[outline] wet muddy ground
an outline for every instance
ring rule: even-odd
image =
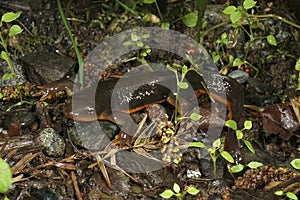
[[[220,59],[216,63],[218,69],[223,75],[232,77],[240,82],[234,89],[232,80],[227,77],[224,81],[234,90],[226,94],[233,108],[233,117],[238,123],[238,127],[242,130],[245,120],[252,121],[252,129],[243,131],[244,137],[237,145],[227,134],[234,133],[223,127],[225,121],[215,115],[210,121],[212,101],[205,95],[200,97],[199,102],[204,118],[196,123],[187,120],[179,124],[174,124],[174,107],[168,103],[161,104],[169,117],[165,117],[160,107],[153,107],[140,110],[131,114],[134,120],[148,129],[142,127],[139,133],[142,137],[131,137],[121,132],[116,124],[106,121],[88,120],[84,122],[69,119],[64,113],[71,99],[68,95],[68,87],[73,88],[73,83],[69,79],[73,79],[78,69],[76,54],[59,14],[56,1],[39,0],[31,1],[24,1],[18,2],[4,1],[0,3],[0,13],[22,11],[21,17],[15,22],[22,27],[23,33],[8,40],[9,49],[23,94],[23,98],[27,103],[16,105],[20,101],[12,80],[1,81],[0,129],[0,157],[7,161],[11,167],[14,179],[11,187],[5,195],[10,199],[162,199],[160,194],[167,189],[172,189],[174,183],[179,184],[182,193],[192,186],[200,191],[195,195],[186,194],[182,199],[288,199],[274,195],[275,191],[291,192],[300,196],[300,173],[289,164],[293,159],[300,158],[299,147],[300,142],[299,113],[299,94],[296,90],[298,82],[299,72],[295,70],[295,64],[300,55],[299,19],[283,1],[258,1],[255,10],[255,15],[265,16],[253,23],[253,34],[256,38],[253,42],[243,30],[250,31],[249,24],[243,24],[243,28],[232,28],[228,19],[222,12],[226,5],[213,1],[208,6],[203,20],[206,24],[202,37],[201,44],[210,55],[219,55]],[[118,77],[136,66],[147,63],[176,64],[182,66],[188,63],[187,60],[168,52],[154,49],[144,55],[139,51],[132,51],[113,64],[103,73],[107,66],[103,66],[102,60],[108,61],[114,50],[108,52],[107,60],[89,56],[96,46],[106,39],[120,32],[141,27],[160,27],[160,24],[142,21],[141,17],[148,13],[159,15],[154,4],[145,4],[135,1],[124,1],[128,7],[133,9],[138,15],[126,11],[117,1],[69,1],[61,2],[68,21],[82,56],[86,62],[85,73],[86,77],[85,84],[89,86],[98,78],[105,81]],[[239,163],[246,164],[252,161],[262,162],[264,166],[254,169],[246,168],[240,173],[229,173],[228,168],[233,165],[218,156],[215,175],[211,158],[205,149],[187,147],[186,141],[209,141],[227,135],[226,147]],[[196,35],[196,28],[188,28],[180,18],[196,8],[193,1],[177,1],[165,3],[158,0],[163,17],[163,22],[170,22],[170,29],[183,33],[194,39]],[[238,66],[232,67],[230,56],[243,58],[247,61]],[[207,135],[208,124],[220,131],[217,136]],[[277,46],[269,44],[266,39],[267,34],[276,37]],[[224,32],[229,43],[224,46],[218,41]],[[0,71],[2,75],[10,71],[3,60]],[[249,151],[243,140],[249,141],[255,149],[255,154]],[[189,43],[186,47],[187,55],[193,56],[195,51]],[[242,1],[230,1],[231,5],[242,5]],[[59,92],[52,93],[49,89],[58,87]],[[154,118],[164,125],[156,130],[157,122]],[[106,103],[103,99],[104,93],[100,93],[99,101]],[[289,22],[283,21],[276,16],[281,16]],[[7,25],[0,30],[5,34]],[[104,133],[99,134],[99,124]],[[151,100],[145,105],[149,105],[155,100]],[[179,162],[169,162],[179,158]],[[195,129],[194,124],[201,127]],[[222,101],[216,103],[222,106]],[[102,86],[102,91],[107,89]],[[156,169],[150,168],[157,165]]]

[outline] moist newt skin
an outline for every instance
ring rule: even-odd
[[[45,99],[50,99],[56,94],[59,92],[64,91],[66,92],[67,96],[72,96],[73,94],[74,82],[68,79],[65,79],[65,78],[46,84],[45,84],[41,86],[37,86],[37,88],[39,88],[41,92],[42,96],[40,99],[42,101],[47,100]]]
[[[72,100],[63,111],[68,118],[79,121],[85,121],[106,120],[126,127],[126,121],[128,118],[128,114],[136,112],[155,103],[161,103],[166,101],[174,106],[176,96],[173,92],[177,90],[177,83],[174,72],[169,71],[141,72],[135,75],[123,76],[122,78],[114,76],[101,80],[90,87],[73,95]],[[243,87],[238,84],[234,79],[214,73],[207,72],[200,75],[196,72],[192,70],[186,74],[186,79],[193,88],[189,88],[196,92],[196,96],[207,93],[207,88],[211,99],[226,105],[228,111],[227,118],[230,119],[238,120],[243,109],[244,92]],[[69,80],[61,80],[39,87],[44,91],[41,100],[49,99],[56,93],[61,90],[66,91],[69,96],[72,94],[73,82]],[[226,136],[225,146],[228,151],[234,155],[239,153],[238,143],[234,133],[228,132]],[[182,89],[179,95],[185,99],[191,100],[191,93],[187,90]],[[128,126],[124,132],[132,132]],[[203,85],[207,85],[205,89]]]
[[[160,72],[140,72],[136,75],[132,75],[121,79],[116,77],[112,77],[106,80],[102,80],[81,92],[78,93],[73,96],[73,102],[70,102],[65,111],[65,113],[69,118],[80,121],[107,120],[122,125],[122,119],[113,119],[112,110],[116,111],[125,115],[136,112],[152,104],[159,103],[166,101],[173,105],[175,104],[175,97],[174,93],[177,88],[177,84],[175,74],[170,71],[162,71]],[[208,89],[209,89],[211,98],[226,105],[228,110],[228,119],[238,119],[241,113],[243,106],[243,89],[235,80],[228,77],[209,73],[205,74],[205,76],[209,76],[204,80],[202,76],[192,70],[187,73],[186,78],[192,87],[196,94],[203,94],[207,93],[202,84],[206,84]],[[190,99],[190,91],[182,89],[179,94],[186,99]],[[111,106],[112,102],[116,102],[112,108]]]

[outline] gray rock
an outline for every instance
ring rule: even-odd
[[[63,138],[52,128],[47,128],[45,129],[39,133],[39,135],[36,141],[37,141],[37,143],[43,147],[46,154],[50,156],[57,157],[61,156],[64,154],[65,150],[65,144]]]
[[[246,72],[239,70],[235,70],[231,72],[227,75],[230,77],[234,79],[240,84],[242,84],[246,82],[249,78],[249,74]]]
[[[60,79],[74,72],[75,62],[73,59],[52,53],[44,52],[39,52],[37,53],[29,53],[19,59],[20,62],[23,66],[23,70],[26,77],[28,81],[36,83],[40,85],[52,82]]]

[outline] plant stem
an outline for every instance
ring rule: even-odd
[[[196,40],[199,44],[200,43],[201,33],[200,35],[202,28],[202,23],[204,15],[208,2],[208,0],[196,0],[196,4],[198,13],[198,18],[196,26],[197,31]]]
[[[79,70],[79,80],[82,88],[84,85],[84,65],[82,57],[80,53],[77,45],[75,41],[72,33],[65,16],[62,8],[60,0],[57,0],[58,7],[59,11],[60,14],[64,24],[69,36],[72,43],[72,45],[74,49],[78,60]]]
[[[11,72],[11,73],[16,85],[16,89],[18,94],[20,98],[21,103],[22,101],[22,96],[19,86],[17,78],[15,72],[10,56],[10,55],[7,48],[7,43],[4,39],[1,33],[0,34],[1,45],[3,46],[4,50],[5,51],[7,55],[7,59],[6,60]]]
[[[125,10],[131,13],[136,16],[139,16],[139,14],[134,10],[130,8],[125,4],[118,0],[115,1],[122,6]]]
[[[279,20],[292,26],[296,28],[300,29],[300,25],[299,25],[284,18],[280,16],[273,14],[256,15],[250,15],[252,14],[248,15],[251,17],[258,18],[274,18]]]

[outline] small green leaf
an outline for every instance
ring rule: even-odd
[[[135,42],[139,40],[139,38],[136,34],[132,33],[131,34],[131,40]]]
[[[12,183],[12,174],[10,166],[2,159],[0,157],[0,193],[4,193],[7,192],[10,187]]]
[[[133,42],[129,41],[125,42],[122,44],[125,46],[129,46],[133,44]]]
[[[150,38],[150,34],[145,34],[141,36],[143,37],[141,38],[145,39]]]
[[[248,149],[248,150],[254,154],[255,154],[255,150],[251,143],[247,140],[243,140],[244,143]]]
[[[243,2],[243,6],[246,10],[249,9],[253,8],[256,4],[256,1],[252,0],[246,0]]]
[[[248,120],[247,120],[245,121],[244,122],[244,129],[249,130],[252,128],[252,121]]]
[[[290,192],[286,192],[286,197],[287,197],[293,200],[298,200],[298,198],[294,193]]]
[[[279,191],[275,191],[274,194],[278,196],[281,196],[285,193],[281,190],[277,190]]]
[[[24,29],[20,29],[22,28],[18,25],[14,25],[10,27],[12,28],[9,29],[9,37],[11,37],[21,33],[23,30]]]
[[[190,116],[190,117],[193,121],[197,121],[201,119],[203,117],[201,115],[196,113],[192,113]]]
[[[2,16],[1,21],[6,22],[10,22],[16,20],[18,17],[19,19],[19,17],[21,13],[8,12],[3,15]]]
[[[212,56],[214,63],[218,62],[220,60],[220,56],[218,52],[214,52],[213,51]]]
[[[221,144],[221,139],[219,138],[217,139],[213,142],[213,147],[216,148],[220,148]]]
[[[221,34],[221,38],[222,40],[227,39],[227,33],[225,32]]]
[[[226,151],[223,151],[220,153],[223,158],[227,161],[231,163],[234,163],[234,159],[233,158],[230,154],[230,153]]]
[[[243,137],[243,132],[240,130],[236,130],[236,136],[238,140],[242,139]]]
[[[229,55],[229,63],[232,64],[233,64],[234,58],[232,55]]]
[[[259,162],[253,161],[247,164],[247,166],[251,168],[255,168],[253,169],[263,166],[263,164]]]
[[[9,57],[8,59],[8,54],[4,51],[2,51],[0,57],[0,58],[6,60],[4,61],[8,61]]]
[[[277,46],[276,38],[272,35],[268,35],[267,37],[267,41],[270,45]]]
[[[241,59],[240,58],[236,58],[235,60],[234,58],[233,65],[234,66],[241,66],[243,63]]]
[[[188,87],[188,83],[184,82],[179,82],[178,87],[182,89],[187,89]]]
[[[240,172],[244,169],[244,165],[240,164],[236,165],[235,165],[231,167],[229,171],[232,173],[236,173]]]
[[[224,15],[225,14],[229,14],[228,15],[236,11],[237,8],[234,6],[229,6],[227,7],[223,10]]]
[[[176,183],[173,184],[173,189],[175,193],[180,193],[180,186]]]
[[[201,142],[191,142],[189,145],[189,147],[194,147],[203,148],[207,147]]]
[[[157,0],[143,0],[143,3],[146,4],[151,4],[155,2]]]
[[[293,160],[292,159],[291,164],[294,168],[299,170],[300,168],[300,159],[298,158]]]
[[[186,190],[189,194],[194,195],[198,194],[200,191],[196,188],[192,186],[190,186],[190,188],[189,186],[187,190]]]
[[[182,67],[182,74],[185,75],[187,73],[188,69],[189,68],[185,65],[183,66]]]
[[[169,199],[170,198],[175,194],[172,190],[168,189],[166,190],[159,195],[163,198]]]
[[[8,74],[4,74],[2,77],[2,80],[5,81],[13,77],[13,74],[11,73],[6,73]]]
[[[226,126],[234,130],[237,130],[237,125],[236,121],[232,120],[228,120],[225,122],[225,126]]]
[[[161,24],[161,28],[168,29],[170,28],[170,23],[168,22],[164,22],[162,23]]]
[[[3,93],[0,93],[0,98],[1,100],[4,96]]]
[[[192,13],[189,13],[183,17],[183,23],[188,27],[195,27],[197,23],[198,17],[196,13],[194,12],[190,12]]]
[[[144,45],[142,41],[138,40],[139,41],[136,41],[137,46],[139,47],[143,47]]]
[[[241,19],[242,15],[240,11],[234,11],[234,12],[230,14],[230,20],[233,22],[231,23],[236,23],[237,22]]]

